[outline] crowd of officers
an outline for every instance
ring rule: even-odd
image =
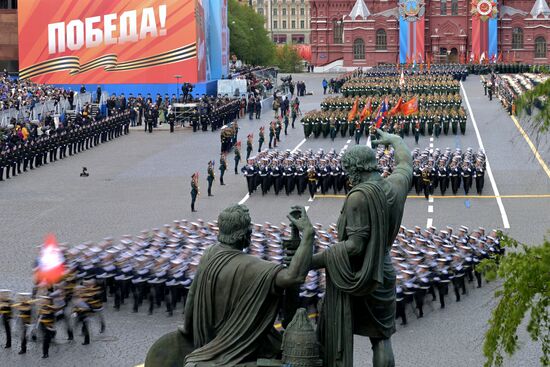
[[[380,65],[367,69],[360,68],[346,75],[347,80],[348,79],[379,77],[392,76],[399,76],[403,73],[405,77],[423,76],[432,77],[450,75],[455,79],[464,81],[467,77],[469,73],[468,68],[466,65],[454,63],[429,65],[420,63],[421,64],[409,65],[398,65],[390,64]]]
[[[475,153],[472,148],[468,148],[463,152],[459,147],[453,151],[447,147],[443,153],[438,147],[435,150],[426,148],[422,151],[417,148],[412,151],[413,165],[413,175],[412,186],[418,196],[422,191],[427,200],[439,186],[442,197],[450,187],[455,196],[462,185],[465,195],[468,195],[470,190],[475,183],[476,194],[481,195],[483,191],[486,167],[486,158],[485,153],[481,149]]]
[[[112,299],[114,309],[119,310],[126,302],[134,313],[146,302],[149,315],[156,309],[164,309],[169,317],[178,310],[182,311],[201,256],[207,247],[217,242],[218,227],[216,221],[206,223],[199,219],[195,222],[177,220],[160,228],[142,231],[138,236],[125,235],[118,242],[109,237],[98,243],[84,243],[71,248],[61,246],[65,256],[67,269],[63,280],[49,289],[37,287],[33,293],[18,293],[15,300],[10,290],[0,290],[0,313],[6,337],[6,349],[12,346],[12,324],[17,324],[21,341],[20,353],[25,353],[28,335],[35,341],[37,333],[42,336],[43,357],[48,357],[49,346],[63,322],[69,339],[73,339],[73,329],[82,324],[85,345],[90,342],[90,323],[95,317],[99,318],[102,332],[106,329],[102,314],[106,300]],[[391,250],[393,264],[396,271],[397,317],[402,319],[403,324],[407,323],[406,305],[414,303],[417,317],[423,317],[424,298],[430,293],[434,301],[437,293],[441,307],[445,308],[445,298],[452,283],[457,303],[466,292],[466,282],[472,282],[475,276],[478,288],[482,286],[482,274],[475,269],[482,259],[499,257],[505,253],[499,242],[499,235],[495,229],[488,235],[482,227],[471,232],[463,225],[455,232],[450,226],[440,232],[433,226],[422,231],[417,225],[412,231],[402,226]],[[282,264],[285,257],[284,241],[291,237],[291,229],[283,222],[279,227],[267,222],[253,225],[250,245],[246,252],[268,261]],[[301,305],[314,313],[325,289],[325,270],[309,271],[299,293]],[[315,252],[322,251],[336,243],[338,236],[334,223],[325,230],[319,223],[314,225],[316,233]]]
[[[230,99],[227,97],[211,98],[213,97],[203,97],[197,104],[184,118],[188,121],[194,132],[201,131],[206,131],[210,128],[211,131],[215,131],[225,126],[238,119],[241,113],[241,100],[237,99]]]
[[[129,111],[124,111],[102,119],[98,120],[79,114],[73,121],[69,121],[66,128],[62,123],[56,128],[52,128],[45,133],[23,140],[22,139],[5,141],[0,148],[0,182],[21,173],[66,157],[94,147],[100,144],[129,133]]]

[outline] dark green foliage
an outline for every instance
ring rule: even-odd
[[[256,13],[253,8],[246,5],[239,4],[238,0],[229,0],[228,5],[228,24],[230,32],[230,53],[236,55],[237,58],[250,65],[262,65],[266,66],[272,63],[275,51],[275,46],[264,27],[264,17]]]
[[[515,102],[517,115],[521,117],[527,117],[527,120],[530,121],[536,134],[543,134],[548,132],[550,127],[550,78],[543,83],[540,83],[531,90],[526,92],[517,98]]]
[[[493,310],[485,340],[483,351],[487,359],[485,365],[486,367],[497,366],[503,366],[504,354],[511,355],[515,353],[519,347],[519,342],[517,332],[518,328],[527,315],[529,315],[527,330],[532,340],[541,344],[542,349],[541,366],[550,365],[550,242],[546,239],[541,246],[527,246],[509,237],[504,235],[500,243],[508,249],[506,256],[501,258],[498,265],[494,260],[485,260],[482,264],[483,271],[489,280],[499,277],[503,279],[503,285],[494,295],[499,298],[498,306]]]

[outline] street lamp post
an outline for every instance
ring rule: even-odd
[[[180,75],[174,75],[175,79],[176,77],[177,83],[177,100],[179,103],[179,80],[183,77]]]

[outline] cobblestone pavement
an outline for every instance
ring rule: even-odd
[[[176,219],[215,219],[222,208],[246,198],[245,178],[232,174],[233,154],[228,157],[229,169],[226,173],[226,186],[213,185],[213,197],[200,196],[197,203],[198,213],[190,212],[190,174],[199,170],[201,192],[206,192],[206,167],[209,160],[219,160],[219,132],[192,133],[189,129],[180,129],[171,135],[165,128],[148,135],[136,127],[129,135],[80,154],[29,172],[0,184],[0,218],[1,228],[0,287],[21,291],[30,291],[32,264],[44,235],[53,231],[61,242],[76,244],[89,240],[97,241],[109,235],[138,234],[141,229],[157,227]],[[417,320],[411,313],[409,326],[399,328],[392,340],[398,366],[481,366],[483,336],[494,301],[491,295],[499,283],[490,283],[480,289],[468,288],[468,294],[460,303],[450,302],[445,310],[427,305],[424,319]],[[181,312],[170,319],[161,309],[149,316],[143,311],[134,315],[126,304],[116,313],[110,304],[106,313],[108,324],[106,334],[98,335],[99,326],[94,324],[92,345],[82,346],[79,339],[68,344],[63,331],[59,332],[48,360],[40,360],[40,345],[31,342],[27,354],[19,357],[17,336],[11,350],[0,349],[0,366],[133,366],[143,363],[147,350],[158,337],[172,330],[182,321]],[[484,97],[478,78],[472,75],[464,84],[500,195],[550,194],[550,181],[514,124],[496,101],[490,102]],[[426,225],[430,218],[436,227],[466,225],[504,228],[503,216],[495,198],[471,198],[435,199],[432,203],[421,199],[408,199],[403,222],[405,226]],[[327,225],[336,221],[343,199],[316,199],[310,202],[306,196],[274,196],[270,194],[263,197],[254,195],[246,201],[254,221],[277,223],[284,220],[291,205],[306,205],[312,221]],[[544,197],[530,198],[502,198],[504,210],[510,223],[509,233],[527,243],[539,243],[550,227],[549,199]],[[350,143],[347,138],[304,140],[300,127],[282,138],[280,149],[340,149]],[[419,146],[478,148],[480,144],[470,118],[465,136],[443,136],[432,143],[429,137],[422,137]],[[293,80],[304,80],[315,95],[301,98],[302,112],[317,108],[322,98],[321,75],[300,74]],[[506,366],[538,366],[538,348],[521,332],[520,337],[524,342],[522,349]],[[260,121],[240,120],[240,135],[244,148],[248,132],[255,133],[255,149],[259,126],[268,124],[272,111],[265,111]],[[357,336],[355,347],[355,366],[371,366],[370,342]],[[88,167],[89,178],[78,177],[82,166]],[[487,177],[485,195],[495,195]],[[544,160],[550,162],[550,151],[540,149]],[[410,147],[414,146],[414,138],[405,137]],[[4,338],[0,330],[0,342]]]

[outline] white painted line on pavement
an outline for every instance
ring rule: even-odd
[[[434,201],[433,195],[432,197],[430,194],[428,201],[429,203],[433,203]]]
[[[428,213],[433,213],[433,205],[429,205],[428,208]]]
[[[346,144],[347,143],[348,145],[351,141],[351,140],[352,139],[347,140]]]
[[[434,146],[434,144],[432,143],[430,143],[430,148],[433,148]]]
[[[244,204],[249,198],[251,196],[247,193],[243,198],[243,199],[240,200],[238,204],[240,205]]]
[[[348,146],[348,144],[346,144],[343,148],[343,150],[347,150]]]
[[[427,228],[428,228],[432,226],[433,224],[433,220],[432,218],[428,218],[427,221],[426,229]]]
[[[307,212],[309,210],[310,206],[305,206],[305,211]]]
[[[305,137],[291,152],[291,153],[295,153],[306,141]]]
[[[432,137],[430,137],[430,142],[433,142],[434,140],[434,138]]]
[[[503,225],[505,229],[510,229],[510,224],[501,197],[494,178],[487,153],[485,150],[480,134],[467,94],[462,82],[460,82],[461,88],[464,95],[465,100],[472,122],[477,138],[479,147],[485,152],[486,156],[486,163],[487,173],[489,177],[494,194],[502,217]]]
[[[365,145],[370,147],[371,145],[371,137],[369,133],[366,144]]]

